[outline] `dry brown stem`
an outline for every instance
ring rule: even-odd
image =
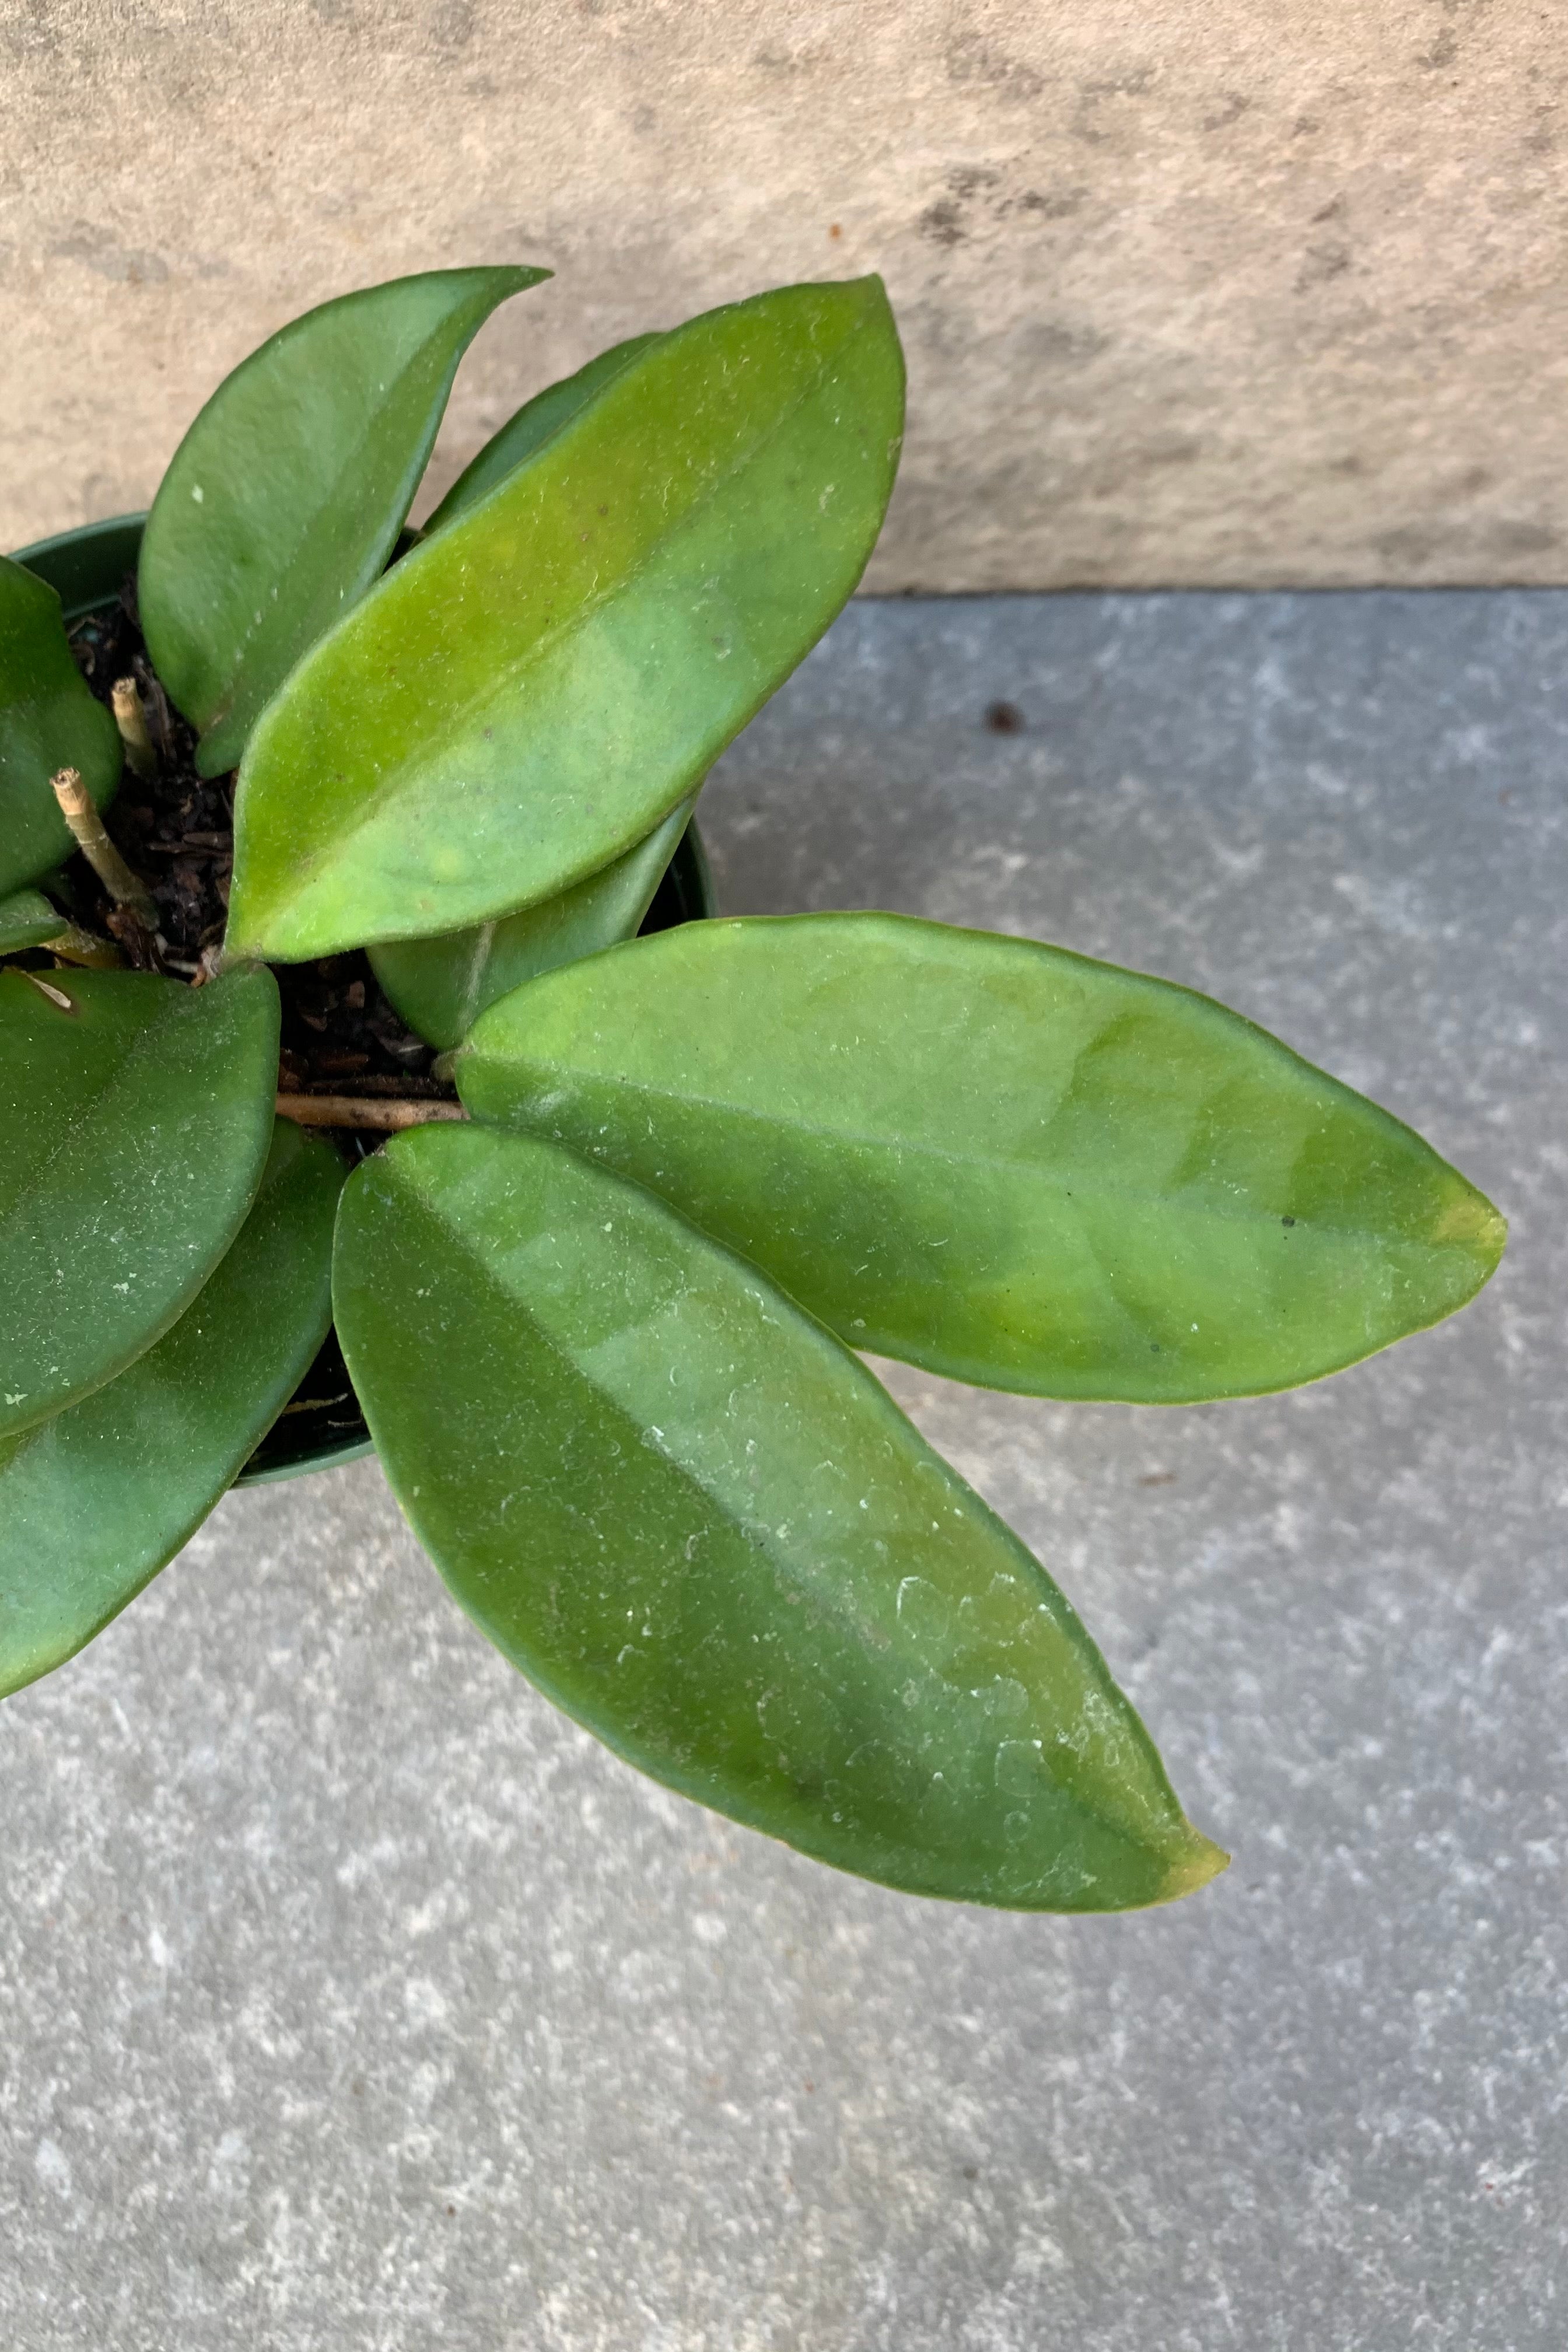
[[[157,931],[158,909],[145,884],[130,868],[106,832],[101,818],[77,770],[68,767],[59,771],[50,781],[63,817],[78,845],[112,899],[133,913],[151,933]]]
[[[137,776],[146,782],[155,780],[159,772],[156,753],[148,731],[143,707],[135,678],[127,676],[114,682],[111,688],[111,710],[124,747],[127,762]]]
[[[460,1104],[439,1100],[285,1093],[278,1093],[275,1105],[277,1115],[300,1125],[394,1131],[436,1121],[461,1121],[469,1116]]]

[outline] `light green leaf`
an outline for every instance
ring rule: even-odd
[[[60,1664],[90,1640],[191,1538],[286,1403],[329,1327],[331,1228],[344,1167],[330,1146],[279,1121],[256,1202],[232,1246],[172,1329],[108,1385],[35,1428],[0,1441],[0,1695],[11,1693]]]
[[[54,971],[42,985],[11,968],[0,972],[0,1436],[26,1427],[105,1384],[162,1336],[194,1297],[243,1222],[259,1181],[271,1136],[279,1019],[277,986],[268,971],[241,969],[198,991],[147,973]]]
[[[1040,1566],[921,1439],[864,1367],[765,1280],[646,1193],[536,1141],[454,1126],[412,1131],[361,1167],[344,1189],[334,1257],[334,1309],[347,1361],[398,1501],[459,1600],[494,1643],[551,1697],[630,1761],[683,1792],[823,1860],[910,1891],[1032,1909],[1106,1911],[1169,1899],[1207,1881],[1225,1858],[1184,1819],[1152,1743],[1067,1602]]]
[[[459,476],[425,523],[426,539],[486,498],[508,475],[552,437],[658,338],[646,333],[607,349],[573,375],[547,387],[523,405],[492,437]]]
[[[423,473],[458,363],[473,335],[500,302],[551,274],[539,268],[505,267],[433,272],[390,281],[329,301],[282,328],[225,379],[188,430],[160,487],[142,540],[138,578],[141,620],[158,674],[180,709],[204,731],[197,764],[209,776],[235,765],[258,713],[300,656],[355,604],[385,564]]]
[[[385,994],[408,1025],[433,1045],[448,1048],[458,1045],[487,1006],[538,974],[635,936],[690,818],[692,800],[681,803],[649,838],[598,874],[539,905],[459,933],[429,940],[384,943],[370,950],[370,961]]]
[[[75,766],[100,808],[108,804],[118,782],[123,753],[111,714],[93,698],[72,656],[55,591],[20,564],[0,556],[0,897],[61,865],[75,846],[50,788],[50,778],[62,766]]]
[[[229,937],[236,950],[294,961],[357,944],[452,932],[551,898],[628,851],[695,790],[718,753],[812,646],[857,583],[878,531],[893,477],[902,411],[901,355],[879,280],[786,289],[708,315],[658,339],[482,502],[413,551],[297,669],[256,729],[240,777]]]
[[[0,899],[0,956],[16,954],[64,933],[68,920],[39,892],[26,890]]]
[[[1339,1369],[1454,1311],[1481,1286],[1500,1259],[1506,1228],[1491,1204],[1409,1129],[1212,999],[1037,943],[883,915],[832,914],[686,927],[552,973],[491,1007],[456,1061],[458,1087],[475,1116],[554,1138],[646,1184],[761,1265],[849,1342],[970,1381],[1059,1397],[1174,1402],[1278,1390]]]

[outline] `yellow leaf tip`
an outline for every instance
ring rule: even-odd
[[[1188,1823],[1188,1838],[1184,1849],[1172,1864],[1158,1900],[1162,1902],[1173,1902],[1197,1891],[1229,1867],[1232,1856]]]

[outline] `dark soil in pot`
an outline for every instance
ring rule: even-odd
[[[130,676],[137,681],[159,770],[145,781],[128,765],[104,821],[112,841],[152,891],[159,910],[159,945],[113,906],[83,858],[74,856],[48,887],[79,924],[118,938],[132,963],[195,982],[223,938],[232,856],[234,775],[205,781],[195,768],[195,733],[172,707],[149,662],[136,615],[133,565],[140,518],[112,522],[24,551],[19,558],[60,592],[75,654],[89,687],[107,706],[115,681]],[[358,950],[300,965],[274,966],[281,1001],[279,1089],[289,1093],[453,1098],[454,1088],[433,1074],[437,1052],[407,1029],[381,990],[367,957]],[[359,1457],[370,1450],[369,1433],[332,1331],[294,1395],[242,1473],[239,1485],[285,1477]],[[710,884],[695,828],[688,829],[643,924],[645,933],[712,913]],[[380,1131],[326,1129],[345,1158],[356,1161],[385,1139]]]

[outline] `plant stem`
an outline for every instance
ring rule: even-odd
[[[79,849],[112,899],[133,912],[150,932],[156,932],[159,919],[157,908],[146,886],[131,869],[108,835],[100,814],[77,770],[68,767],[59,771],[50,781],[61,813]]]
[[[469,1115],[460,1104],[439,1100],[285,1093],[276,1095],[276,1115],[301,1125],[352,1129],[397,1130],[433,1121],[465,1121]]]
[[[104,970],[123,968],[126,960],[118,946],[72,924],[67,924],[58,935],[39,944],[64,961],[83,967]]]
[[[127,676],[114,682],[111,688],[111,710],[124,747],[127,762],[137,776],[144,782],[154,782],[159,772],[157,757],[149,734],[141,697],[134,678]]]

